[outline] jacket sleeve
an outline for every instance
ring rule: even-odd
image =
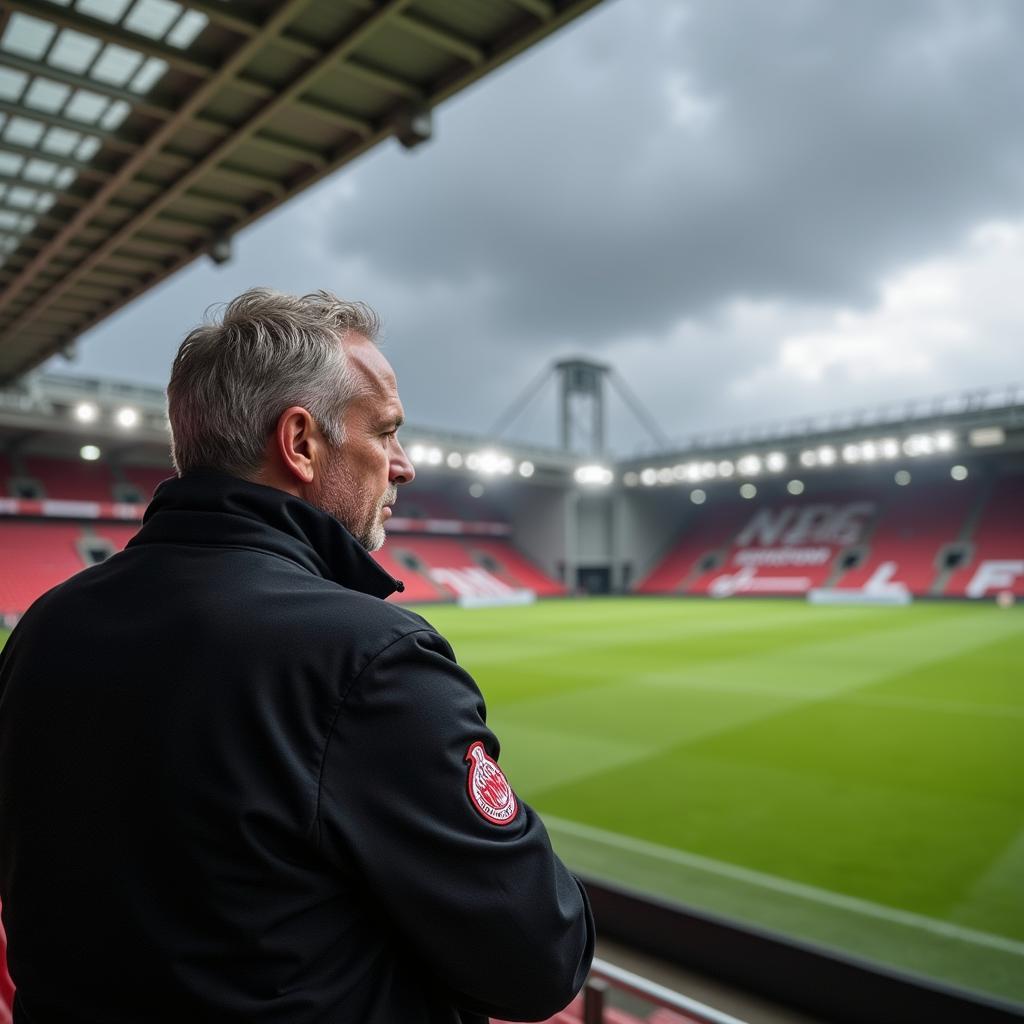
[[[569,1003],[584,983],[594,953],[594,924],[585,890],[554,853],[542,820],[508,786],[496,764],[500,745],[486,725],[483,697],[472,678],[456,664],[449,645],[430,629],[408,634],[378,654],[350,685],[328,741],[320,787],[319,838],[322,851],[342,864],[355,859],[382,907],[433,978],[445,986],[459,1008],[506,1019],[537,1020],[551,1016]]]

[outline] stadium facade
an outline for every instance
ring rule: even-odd
[[[501,443],[470,435],[406,428],[408,449],[418,470],[417,483],[403,494],[379,560],[407,585],[403,601],[495,604],[582,593],[670,594],[717,597],[768,596],[891,603],[924,598],[990,599],[1024,594],[1024,533],[1019,529],[1024,487],[1024,396],[1010,390],[938,400],[891,416],[863,413],[820,424],[695,439],[683,449],[616,461],[557,447]],[[155,486],[171,472],[165,398],[160,389],[53,374],[34,374],[0,392],[0,551],[5,569],[0,587],[0,614],[13,621],[36,596],[78,570],[121,549],[133,535]]]

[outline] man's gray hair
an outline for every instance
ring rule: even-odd
[[[350,332],[376,340],[380,322],[375,312],[364,303],[344,301],[323,290],[299,297],[264,288],[252,288],[225,305],[220,320],[209,320],[189,333],[175,356],[167,392],[173,462],[179,475],[196,468],[211,468],[246,478],[255,474],[263,463],[266,443],[284,409],[300,405],[311,414],[331,446],[343,442],[343,416],[346,406],[359,392],[359,380],[351,369],[340,339]]]

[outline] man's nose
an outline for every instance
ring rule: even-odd
[[[398,445],[398,449],[390,464],[389,482],[397,485],[411,483],[415,477],[415,470],[410,460],[401,445]]]

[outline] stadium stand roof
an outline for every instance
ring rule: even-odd
[[[219,261],[228,257],[232,234],[391,135],[408,147],[429,138],[431,109],[598,3],[596,0],[219,0],[5,0],[0,10],[0,383],[9,382],[66,347],[81,333],[204,252]]]

